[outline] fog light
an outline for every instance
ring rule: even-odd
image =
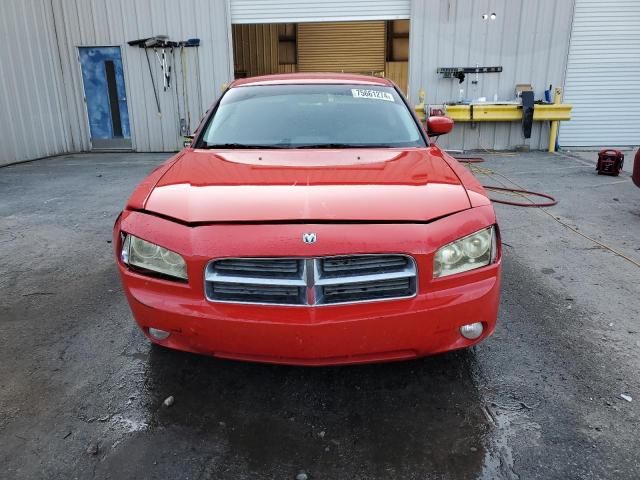
[[[472,340],[479,338],[483,332],[483,326],[481,322],[477,322],[460,327],[460,331],[461,335],[467,339]]]
[[[149,328],[148,331],[151,337],[152,336],[154,339],[159,340],[163,340],[169,337],[170,336],[170,332],[159,329],[153,328]]]

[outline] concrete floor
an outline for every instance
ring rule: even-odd
[[[640,286],[640,268],[576,232],[580,232],[640,263],[640,190],[631,183],[628,172],[617,178],[595,176],[593,153],[563,155],[529,154],[485,156],[483,183],[507,182],[501,174],[525,187],[557,196],[559,205],[543,210],[497,206],[505,247],[504,285],[499,325],[494,337],[472,350],[401,363],[341,368],[299,368],[238,363],[152,348],[135,327],[117,278],[110,241],[113,221],[135,184],[166,156],[150,154],[92,154],[67,156],[0,169],[0,478],[213,478],[218,479],[291,478],[303,469],[312,479],[375,478],[429,479],[560,478],[567,479],[640,478]],[[176,404],[166,409],[161,402],[172,394]]]

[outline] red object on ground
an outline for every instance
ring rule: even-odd
[[[618,176],[622,170],[624,161],[624,155],[621,151],[612,149],[607,149],[599,151],[598,158],[596,169],[599,174],[603,175]]]
[[[632,178],[636,186],[640,187],[640,149],[639,149],[635,156],[634,163]]]
[[[437,249],[496,224],[496,216],[486,193],[474,177],[454,159],[433,144],[425,147],[389,148],[259,149],[186,149],[157,169],[138,186],[114,226],[114,244],[118,267],[135,320],[151,341],[171,348],[232,359],[303,365],[336,365],[407,359],[472,346],[494,333],[498,310],[502,250],[497,232],[489,264],[469,271],[434,278],[434,260]],[[368,300],[338,304],[319,304],[308,301],[326,293],[320,283],[307,283],[307,304],[290,305],[210,300],[210,262],[225,259],[303,259],[306,282],[318,281],[317,270],[328,257],[381,255],[412,258],[415,265],[414,293],[404,298]],[[189,280],[182,282],[154,276],[126,265],[121,255],[123,234],[136,236],[183,256]],[[314,75],[259,77],[258,84],[313,83],[391,85],[387,80],[348,75]],[[461,335],[460,326],[481,322],[484,330],[478,338],[468,339]],[[162,341],[149,334],[150,327],[171,333]],[[243,292],[260,289],[261,285],[252,285]],[[256,283],[269,284],[267,276]],[[237,83],[252,84],[248,78]]]

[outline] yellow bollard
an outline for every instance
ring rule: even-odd
[[[556,141],[557,139],[558,127],[559,121],[552,121],[551,124],[550,134],[549,141],[549,147],[548,151],[552,153],[555,152]],[[556,88],[554,94],[553,104],[561,104],[561,88]]]
[[[414,106],[414,109],[417,114],[421,120],[421,121],[425,122],[428,116],[426,111],[425,100],[425,92],[423,88],[421,88],[419,92],[419,104]]]

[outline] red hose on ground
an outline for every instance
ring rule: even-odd
[[[505,200],[490,198],[492,202],[521,207],[549,207],[557,204],[557,200],[553,197],[547,194],[525,190],[491,186],[483,185],[484,188],[490,191],[500,191],[530,196],[535,196],[545,198],[550,200],[549,202],[537,203],[533,202],[527,203],[516,202]]]
[[[480,157],[454,157],[455,159],[461,163],[482,163],[486,160]]]
[[[517,194],[524,197],[527,196],[533,196],[545,198],[551,201],[547,202],[538,203],[532,202],[527,203],[496,199],[494,198],[490,198],[491,202],[520,207],[537,207],[537,208],[553,206],[557,204],[557,200],[553,197],[547,194],[520,189],[483,185],[484,188],[490,191],[504,192]],[[461,163],[471,164],[476,163],[483,163],[485,160],[481,157],[453,157]]]

